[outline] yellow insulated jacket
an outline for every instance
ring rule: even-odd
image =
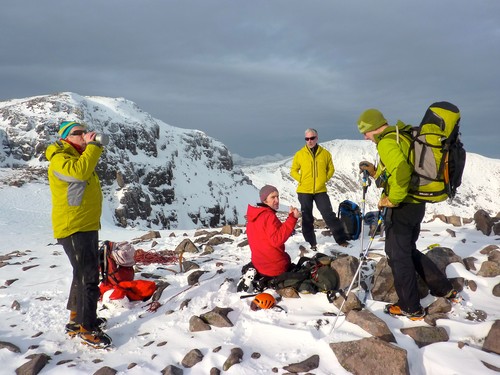
[[[335,170],[330,152],[318,145],[318,148],[315,155],[306,145],[294,155],[290,174],[298,183],[297,193],[304,193],[311,194],[327,192],[326,184],[333,175]]]
[[[99,180],[95,168],[102,152],[102,146],[90,142],[81,156],[73,146],[63,140],[59,140],[47,147],[46,156],[49,161],[48,177],[52,196],[52,224],[55,238],[65,238],[76,232],[85,232],[99,230],[102,207],[102,193]]]

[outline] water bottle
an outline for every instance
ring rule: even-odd
[[[107,134],[99,133],[95,135],[95,141],[99,143],[104,146],[108,145],[110,140],[108,135]]]

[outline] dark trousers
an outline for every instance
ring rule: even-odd
[[[75,322],[81,325],[88,330],[93,330],[96,328],[97,308],[97,304],[100,294],[98,285],[99,281],[98,254],[98,231],[92,231],[90,232],[77,232],[66,238],[58,239],[68,257],[73,269],[73,277],[67,304],[68,309],[76,312],[76,317]]]
[[[298,193],[298,199],[301,205],[302,221],[302,230],[304,238],[311,246],[315,246],[317,244],[314,229],[313,204],[315,203],[323,218],[326,224],[329,228],[337,243],[342,244],[348,240],[342,223],[333,211],[328,194],[325,191],[324,193],[310,194]]]
[[[417,284],[417,274],[422,278],[429,288],[432,295],[439,296],[445,296],[452,288],[450,281],[428,257],[417,249],[416,245],[419,235],[421,222],[425,214],[425,203],[413,204],[403,204],[395,208],[387,209],[384,220],[386,234],[385,249],[394,278],[394,284],[399,299],[398,304],[402,310],[411,313],[415,312],[421,308]]]

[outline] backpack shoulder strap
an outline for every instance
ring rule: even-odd
[[[404,124],[401,120],[395,125],[390,127],[382,133],[381,139],[389,135],[394,136],[399,147],[401,150],[401,140],[408,144],[407,162],[413,166],[412,160],[412,153],[414,148],[414,144],[416,137],[418,133],[418,127],[412,127],[414,126]]]
[[[105,240],[102,245],[103,249],[103,261],[102,259],[103,264],[101,270],[102,280],[108,280],[112,281],[113,284],[118,284],[113,276],[113,274],[117,271],[115,270],[114,272],[110,272],[109,267],[109,259],[112,259],[112,253],[115,243],[111,241]]]

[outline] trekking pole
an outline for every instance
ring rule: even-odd
[[[384,210],[379,212],[379,218],[377,224],[377,226],[374,231],[370,238],[368,245],[364,251],[360,256],[360,262],[358,267],[348,288],[346,293],[343,295],[344,299],[339,309],[339,313],[337,315],[332,328],[329,334],[333,334],[338,319],[341,314],[342,316],[342,310],[347,300],[349,294],[359,273],[364,261],[365,260],[373,242],[375,235],[381,224],[386,211],[385,207]]]
[[[361,258],[363,253],[364,245],[364,241],[365,225],[364,225],[366,201],[366,193],[371,183],[369,172],[367,170],[363,170],[362,175],[363,173],[362,182],[362,205],[361,228],[361,233],[360,260]],[[358,284],[360,287],[361,283],[361,272],[359,272],[358,275]],[[366,296],[366,292],[365,290],[365,294]]]

